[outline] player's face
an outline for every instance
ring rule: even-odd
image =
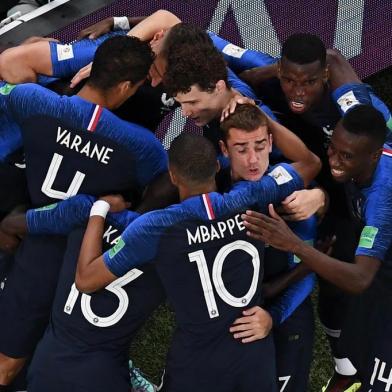
[[[267,126],[261,126],[253,131],[249,132],[236,128],[230,128],[226,144],[220,140],[220,146],[223,154],[230,159],[231,172],[233,181],[245,180],[256,181],[262,177],[267,169],[269,164],[269,153],[271,152],[272,142],[270,135],[268,133]]]
[[[202,91],[197,85],[193,85],[188,93],[179,93],[174,97],[181,106],[182,112],[183,115],[192,119],[196,125],[201,127],[207,124],[214,119],[218,118],[221,114],[223,105],[222,104],[222,95],[220,89],[216,88],[211,91]]]
[[[316,103],[321,99],[327,80],[328,74],[326,68],[323,68],[318,60],[312,63],[300,65],[292,62],[284,58],[280,61],[278,74],[280,81],[281,87],[284,93],[290,109],[293,113],[301,114],[307,111]]]
[[[372,144],[367,136],[362,136],[354,135],[346,131],[339,121],[334,131],[328,151],[329,162],[333,178],[338,182],[346,182],[352,180],[360,184],[364,184],[371,176],[373,165],[371,163],[378,159],[378,153],[372,149]]]

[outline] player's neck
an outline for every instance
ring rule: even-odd
[[[94,104],[99,105],[103,107],[108,109],[112,109],[113,105],[111,101],[110,96],[108,96],[104,94],[99,90],[86,84],[79,92],[77,95],[82,98]]]
[[[193,186],[192,188],[186,187],[181,185],[178,187],[179,191],[180,200],[183,201],[189,198],[194,196],[198,196],[202,194],[213,192],[216,192],[217,189],[215,181],[212,182],[207,184],[203,184],[199,186]]]
[[[354,180],[355,183],[361,188],[367,187],[371,185],[375,171],[376,171],[377,165],[379,161],[376,162],[376,163],[369,165],[368,170],[367,170],[360,174],[362,175]]]

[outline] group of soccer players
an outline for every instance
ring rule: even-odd
[[[85,38],[67,46],[51,39],[36,38],[0,54],[0,138],[1,215],[0,234],[2,286],[0,296],[0,391],[25,389],[23,369],[27,369],[27,391],[154,391],[155,387],[128,368],[128,347],[138,329],[158,305],[167,299],[175,314],[176,324],[166,361],[161,391],[306,391],[313,349],[314,318],[310,297],[317,273],[319,280],[319,315],[330,341],[336,370],[325,391],[388,391],[392,382],[392,343],[388,332],[392,322],[388,311],[392,302],[389,269],[392,236],[389,169],[392,151],[388,146],[392,121],[388,108],[359,77],[339,52],[327,49],[316,35],[296,34],[284,41],[280,58],[238,47],[191,24],[182,23],[174,14],[162,9],[145,18],[111,17],[81,32]],[[201,130],[202,135],[185,133],[174,139],[167,153],[155,133],[164,116],[178,106]],[[312,247],[318,238],[322,243],[322,252]]]

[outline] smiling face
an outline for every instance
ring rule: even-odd
[[[271,135],[268,134],[267,126],[263,125],[252,131],[247,131],[237,128],[230,128],[226,142],[220,140],[220,146],[223,154],[230,159],[231,172],[233,181],[245,180],[256,181],[260,179],[268,168],[269,162],[269,153],[271,152],[272,144]]]
[[[323,94],[328,77],[328,72],[327,68],[322,66],[319,60],[306,64],[298,64],[290,61],[283,57],[279,63],[278,72],[278,76],[280,80],[281,87],[283,91],[291,111],[298,114],[304,113],[320,100]]]
[[[190,91],[185,93],[180,92],[174,97],[181,106],[182,112],[183,115],[192,119],[196,125],[201,127],[207,124],[212,120],[220,117],[224,105],[226,85],[223,81],[218,81],[215,88],[210,91],[203,91],[196,85],[191,86]]]
[[[352,180],[359,184],[363,184],[370,178],[381,151],[374,149],[374,144],[366,135],[357,135],[347,132],[340,121],[335,128],[328,151],[328,157],[332,175],[335,181],[343,183]]]

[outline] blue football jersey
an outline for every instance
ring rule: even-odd
[[[56,199],[65,199],[77,193],[101,194],[130,189],[139,192],[155,177],[167,169],[167,155],[157,138],[143,127],[120,120],[108,110],[76,96],[70,97],[60,96],[38,85],[28,84],[9,87],[7,94],[0,95],[0,110],[8,113],[22,128],[26,158],[28,186],[34,206],[47,204]]]
[[[233,365],[244,380],[256,371],[275,384],[275,372],[268,370],[268,377],[255,367],[264,355],[274,355],[264,347],[269,342],[263,340],[246,345],[235,340],[229,331],[230,326],[244,308],[261,304],[261,283],[263,275],[263,260],[264,244],[249,238],[240,216],[240,212],[253,205],[265,211],[268,203],[278,202],[303,185],[291,166],[283,164],[274,168],[269,175],[256,182],[240,182],[227,194],[211,193],[189,198],[181,203],[162,210],[148,213],[135,220],[125,231],[116,246],[104,254],[104,261],[111,272],[121,277],[137,265],[154,261],[168,298],[175,311],[177,324],[167,361],[167,382],[170,388],[179,388],[187,382],[191,385],[190,390],[212,390],[211,380],[207,389],[208,380],[223,376]],[[202,363],[205,370],[204,376],[200,378],[198,369]]]
[[[392,268],[392,208],[391,201],[392,183],[390,177],[392,166],[392,148],[386,144],[373,176],[371,186],[360,188],[360,197],[356,200],[351,202],[351,206],[356,209],[356,215],[360,217],[364,226],[361,234],[356,252],[356,255],[361,255],[374,257],[383,262],[384,267]]]
[[[79,195],[47,207],[29,211],[27,215],[28,229],[30,233],[49,233],[62,234],[69,233],[64,260],[60,273],[49,326],[37,349],[31,365],[29,391],[47,391],[56,383],[56,390],[65,391],[72,385],[88,387],[92,390],[103,390],[107,388],[117,391],[127,391],[116,384],[121,384],[118,379],[113,386],[113,378],[123,378],[122,385],[128,385],[129,377],[126,371],[129,344],[135,333],[151,313],[164,299],[164,293],[153,264],[145,265],[131,270],[105,288],[89,295],[81,293],[76,289],[74,281],[79,253],[90,211],[94,198],[83,195]],[[139,214],[128,211],[108,215],[105,224],[102,246],[104,251],[115,245],[118,241],[122,232]],[[60,348],[63,355],[58,356]]]
[[[76,41],[70,44],[64,44],[56,42],[50,42],[49,41],[52,67],[52,76],[59,78],[65,78],[74,76],[81,68],[92,62],[96,51],[99,46],[100,45],[109,38],[121,35],[126,35],[126,32],[120,31],[107,33],[96,39],[84,39]]]
[[[227,324],[238,312],[237,308],[260,302],[253,300],[262,271],[262,261],[263,246],[256,241],[255,245],[246,235],[239,213],[250,205],[261,205],[265,208],[269,202],[278,202],[300,185],[299,178],[289,165],[276,167],[271,173],[259,182],[238,182],[232,191],[222,196],[216,193],[188,199],[178,205],[172,206],[164,210],[152,212],[144,215],[129,226],[116,246],[104,255],[104,259],[109,269],[117,276],[122,276],[134,265],[155,260],[170,299],[176,309],[178,322],[185,327],[205,324],[206,329],[218,324],[220,320]],[[229,281],[237,282],[233,287],[235,294],[229,295],[221,276],[227,271]],[[236,272],[239,267],[249,271],[248,278],[243,280]],[[219,296],[213,295],[212,282],[207,278],[212,275]],[[181,274],[170,274],[172,268],[183,270]],[[188,307],[189,298],[197,302],[194,306]],[[252,281],[247,295],[245,288]],[[225,264],[226,256],[233,260]],[[184,293],[180,295],[178,287],[183,289]],[[210,272],[214,263],[216,270]],[[213,212],[203,207],[211,207]],[[199,294],[193,298],[195,291]],[[215,218],[220,221],[214,224]],[[166,243],[174,243],[169,247]]]

